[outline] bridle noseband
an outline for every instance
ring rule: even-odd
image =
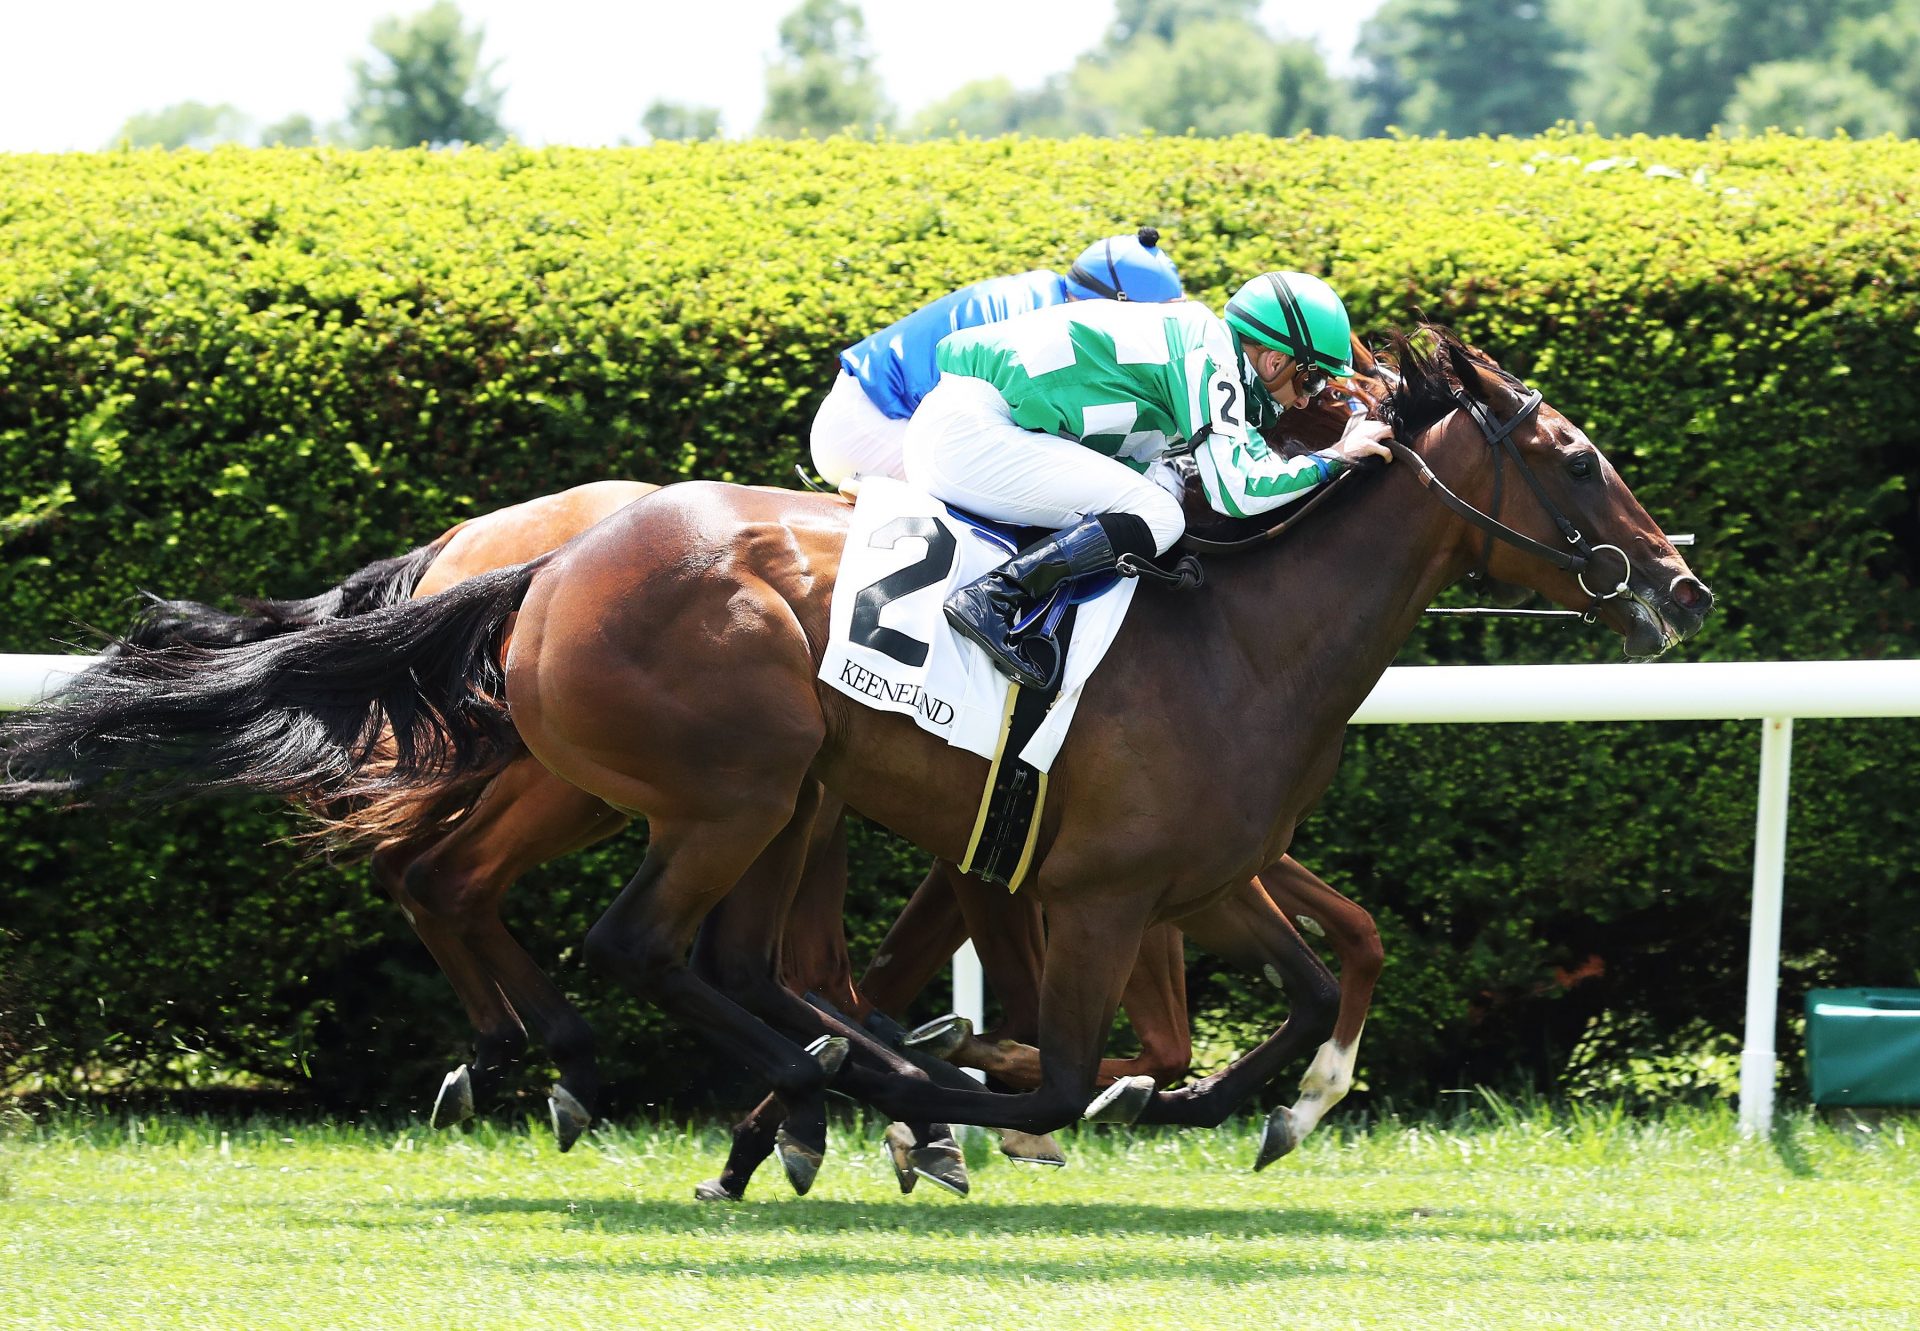
[[[1517,428],[1535,416],[1543,400],[1540,393],[1515,382],[1525,392],[1519,410],[1504,423],[1496,421],[1485,405],[1458,388],[1452,394],[1456,403],[1472,417],[1494,455],[1494,485],[1491,512],[1482,512],[1447,488],[1421,456],[1396,438],[1387,443],[1396,458],[1412,468],[1419,482],[1449,508],[1486,534],[1480,555],[1468,577],[1476,582],[1485,578],[1495,539],[1574,574],[1577,582],[1592,600],[1583,617],[1591,623],[1602,603],[1628,593],[1633,567],[1624,550],[1615,544],[1591,544],[1551,500],[1540,481],[1525,464],[1512,437]],[[1503,494],[1503,460],[1508,455],[1572,551],[1562,550],[1542,543],[1498,520]],[[1585,575],[1595,554],[1612,549],[1623,561],[1623,573],[1619,583],[1603,595],[1588,585]]]

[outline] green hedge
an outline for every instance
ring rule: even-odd
[[[660,145],[639,151],[251,152],[0,157],[0,651],[45,651],[84,624],[118,625],[138,588],[205,598],[311,592],[472,514],[592,478],[784,480],[843,345],[958,284],[1067,259],[1090,238],[1151,221],[1197,297],[1217,304],[1243,275],[1280,264],[1324,272],[1367,330],[1426,314],[1455,324],[1583,424],[1669,529],[1700,532],[1693,562],[1722,605],[1687,659],[1913,655],[1920,383],[1920,145],[1905,141],[1622,140],[1558,133],[1529,141],[1125,140]],[[1719,1048],[1739,1023],[1757,746],[1752,725],[1363,728],[1298,853],[1378,914],[1390,956],[1362,1063],[1373,1090],[1414,1101],[1463,1081],[1588,1085],[1642,1059]],[[233,804],[144,814],[0,810],[9,871],[0,898],[25,1073],[157,1085],[247,1073],[351,1101],[420,1103],[461,1036],[459,1015],[419,946],[360,871],[301,861],[280,810]],[[1786,947],[1787,1006],[1811,984],[1914,983],[1920,936],[1912,845],[1920,734],[1911,723],[1804,723],[1797,733]],[[588,1004],[629,1101],[685,1096],[710,1073],[688,1044],[590,985],[571,949],[639,855],[633,837],[534,875],[509,904],[510,921]],[[1619,647],[1597,631],[1431,620],[1404,661],[1610,661]],[[853,922],[868,945],[919,872],[914,855],[870,829],[857,843]],[[1270,993],[1201,971],[1194,992],[1214,1048],[1272,1014]]]

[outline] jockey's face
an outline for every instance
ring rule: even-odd
[[[1305,404],[1307,398],[1299,391],[1296,361],[1292,357],[1275,349],[1243,340],[1249,362],[1264,388],[1283,409],[1293,409]]]
[[[1249,342],[1243,342],[1250,362],[1265,389],[1283,409],[1294,409],[1305,406],[1328,385],[1328,375],[1316,366],[1298,361],[1284,352]]]

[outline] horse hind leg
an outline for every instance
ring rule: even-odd
[[[477,1104],[492,1093],[525,1047],[526,1035],[520,1020],[478,959],[451,928],[413,897],[406,886],[406,871],[421,850],[415,843],[393,842],[381,847],[371,859],[375,879],[387,890],[454,990],[474,1032],[470,1056],[445,1076],[435,1098],[429,1121],[436,1128],[455,1126],[473,1117]]]
[[[626,820],[596,799],[566,785],[527,758],[500,773],[471,812],[407,862],[400,883],[418,919],[461,950],[505,1004],[512,1023],[505,1040],[498,1027],[476,1026],[475,1056],[467,1095],[483,1099],[524,1055],[528,1028],[561,1072],[550,1097],[551,1114],[562,1151],[570,1147],[590,1121],[600,1082],[591,1028],[500,922],[499,903],[508,889],[529,869],[605,838],[623,827]],[[458,1068],[443,1087],[442,1100],[461,1093]]]
[[[1339,962],[1339,1008],[1331,1038],[1320,1046],[1300,1084],[1300,1095],[1289,1112],[1294,1143],[1305,1138],[1352,1087],[1359,1040],[1383,963],[1383,952],[1376,924],[1369,913],[1288,856],[1260,874],[1258,882],[1277,907],[1307,931],[1325,937]]]
[[[590,966],[709,1037],[716,1046],[764,1078],[789,1111],[779,1150],[797,1189],[809,1187],[825,1151],[824,1088],[828,1075],[820,1062],[716,988],[689,963],[689,954],[703,920],[758,864],[765,873],[791,872],[792,823],[802,846],[813,806],[810,799],[802,810],[737,805],[724,816],[701,821],[653,817],[648,854],[639,871],[588,933],[585,951]],[[772,846],[775,853],[765,865],[762,854]]]

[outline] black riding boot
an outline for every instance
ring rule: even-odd
[[[1145,520],[1131,514],[1106,514],[1091,518],[1017,552],[1010,560],[946,598],[945,615],[956,630],[985,650],[998,669],[1022,686],[1038,689],[1050,688],[1063,664],[1059,643],[1037,623],[1016,636],[1013,625],[1067,578],[1113,569],[1122,553],[1149,559],[1156,551]]]

